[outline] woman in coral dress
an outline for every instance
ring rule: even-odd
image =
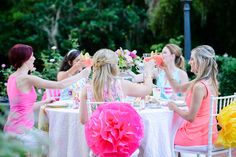
[[[208,141],[208,129],[210,109],[210,99],[211,95],[217,96],[218,92],[218,84],[216,76],[218,72],[217,68],[217,64],[215,60],[215,53],[212,47],[207,45],[203,45],[197,47],[191,51],[191,57],[189,63],[191,67],[191,71],[196,75],[196,78],[188,83],[180,85],[173,79],[171,74],[168,69],[169,68],[164,68],[168,79],[171,85],[176,92],[187,92],[186,99],[186,103],[188,107],[188,111],[182,110],[176,106],[175,102],[169,102],[168,104],[169,108],[186,120],[182,126],[181,126],[177,132],[174,143],[177,145],[188,146],[207,145]],[[213,143],[217,137],[217,130],[216,121],[214,121],[215,125],[213,125]]]

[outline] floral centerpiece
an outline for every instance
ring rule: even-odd
[[[139,67],[141,63],[142,65],[142,61],[140,57],[138,56],[137,55],[137,51],[135,50],[131,51],[126,49],[123,50],[122,48],[119,49],[114,52],[118,55],[119,60],[118,63],[118,65],[121,71],[125,71],[130,70],[134,72],[137,72],[138,67]]]

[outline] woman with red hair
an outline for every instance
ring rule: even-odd
[[[33,130],[34,124],[34,111],[38,109],[41,105],[47,104],[53,101],[55,101],[51,99],[47,99],[40,102],[36,102],[37,96],[35,91],[35,87],[39,88],[60,89],[64,88],[70,85],[80,79],[88,76],[90,72],[89,68],[82,70],[80,73],[68,78],[61,81],[53,81],[45,80],[39,77],[30,74],[31,71],[35,70],[34,65],[35,58],[33,54],[33,50],[31,46],[26,45],[22,44],[16,44],[10,49],[9,54],[9,58],[10,62],[16,71],[9,76],[7,84],[7,92],[9,100],[10,106],[10,110],[7,121],[4,127],[4,131],[7,133],[13,134],[22,139],[23,143],[29,146],[33,146],[38,144],[36,139],[28,133]]]

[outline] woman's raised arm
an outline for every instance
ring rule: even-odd
[[[84,78],[88,78],[89,75],[91,71],[91,68],[86,68],[79,73],[66,79],[59,81],[52,81],[46,80],[36,76],[31,75],[27,75],[25,78],[25,82],[26,81],[32,86],[34,86],[38,88],[48,88],[57,89],[61,89],[65,88],[74,83],[78,81],[79,79]]]

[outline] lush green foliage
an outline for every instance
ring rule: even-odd
[[[6,51],[14,44],[20,42],[29,44],[34,47],[36,56],[40,56],[39,52],[52,46],[57,46],[62,54],[63,56],[68,49],[72,47],[70,40],[73,38],[79,41],[80,49],[85,49],[93,54],[98,48],[107,47],[114,50],[120,47],[120,46],[128,48],[134,47],[143,49],[146,42],[144,36],[147,31],[147,19],[146,10],[144,2],[119,0],[115,1],[111,0],[87,0],[83,1],[77,0],[64,0],[60,1],[56,0],[45,0],[39,1],[25,0],[21,0],[20,3],[14,1],[6,2],[3,5],[10,7],[1,11],[0,12],[0,31],[1,35],[0,40],[1,42],[0,49]]]
[[[235,11],[236,1],[226,1],[222,2],[221,0],[194,0],[190,2],[191,6],[190,10],[191,14],[191,27],[192,47],[195,47],[199,45],[206,44],[213,46],[217,53],[222,55],[226,52],[230,54],[235,57],[236,55],[235,38],[236,33],[235,20]],[[166,41],[170,38],[184,33],[184,27],[183,6],[179,0],[159,0],[150,12],[149,17],[149,22],[151,30],[156,34],[154,39],[158,42],[162,41]],[[152,0],[150,1],[156,1]]]
[[[0,96],[6,96],[7,94],[6,90],[7,80],[9,76],[13,71],[13,68],[11,67],[6,67],[6,65],[4,64],[0,65],[2,66],[0,72],[0,81],[1,79],[0,84]]]
[[[150,50],[154,51],[161,52],[164,46],[169,43],[171,44],[175,44],[179,46],[180,47],[182,47],[184,37],[183,39],[183,35],[179,35],[181,36],[177,36],[176,38],[171,38],[170,37],[169,42],[162,42],[158,44],[155,44],[150,47]]]
[[[180,28],[182,28],[183,18],[183,14],[182,16],[180,1],[178,0],[160,0],[153,9],[154,10],[150,13],[149,20],[150,18],[149,23],[152,30],[158,37],[160,39],[168,40],[170,38],[174,36],[177,36],[184,33],[181,33],[183,29]]]
[[[12,156],[24,157],[26,153],[26,150],[25,149],[19,141],[14,138],[9,136],[5,134],[1,131],[0,132],[0,142],[1,140],[0,147],[0,156],[3,157],[14,157]]]
[[[179,36],[183,33],[183,6],[179,0],[147,0],[143,1],[135,0],[132,1],[128,0],[83,0],[25,0],[15,1],[1,1],[0,12],[0,39],[1,43],[0,48],[0,64],[4,63],[9,67],[6,61],[7,51],[16,43],[25,43],[33,46],[36,59],[36,66],[44,78],[51,79],[55,79],[59,61],[69,49],[77,47],[81,50],[89,51],[91,55],[98,49],[104,47],[110,48],[114,50],[120,47],[137,50],[140,57],[143,52],[150,52],[150,49],[160,51],[166,43],[176,43],[183,48],[183,36]],[[236,1],[224,1],[224,4],[219,0],[195,0],[191,2],[191,21],[192,39],[193,47],[202,44],[208,44],[212,46],[216,49],[217,54],[223,54],[226,52],[232,55],[236,54],[235,40],[236,32],[234,11],[235,9]],[[0,88],[2,92],[5,87],[3,82],[6,81],[7,75],[10,71],[4,71],[0,76],[1,81]],[[54,54],[49,49],[53,46],[59,47]],[[52,56],[55,61],[51,62]],[[170,37],[174,39],[169,41]]]
[[[15,156],[24,157],[26,153],[26,150],[23,148],[22,143],[20,143],[17,139],[3,133],[2,130],[6,120],[7,112],[6,114],[7,110],[5,109],[9,106],[0,105],[0,142],[1,140],[0,147],[0,156],[3,157],[11,157]]]
[[[60,64],[63,58],[57,50],[56,49],[52,50],[54,49],[50,50],[48,50],[42,51],[41,56],[41,58],[43,62],[43,67],[44,67],[41,73],[42,78],[50,80],[56,80],[56,77],[59,70]]]
[[[218,77],[220,85],[220,94],[223,95],[230,95],[235,93],[236,91],[236,84],[235,86],[236,78],[236,58],[228,57],[220,57],[220,55],[217,59],[217,60],[219,67],[219,77]]]

